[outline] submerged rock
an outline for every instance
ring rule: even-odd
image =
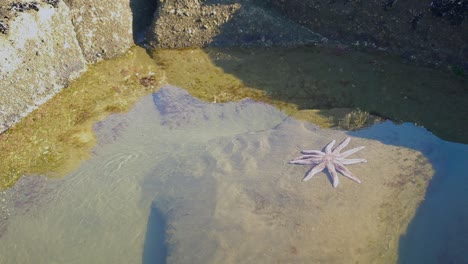
[[[207,263],[278,262],[301,263],[317,262],[336,263],[356,262],[365,263],[396,263],[398,239],[405,231],[424,195],[434,167],[440,169],[440,163],[429,163],[427,157],[437,160],[446,157],[445,152],[433,151],[441,146],[421,129],[407,131],[389,123],[381,130],[373,128],[348,135],[344,131],[322,130],[309,123],[286,118],[284,114],[270,106],[250,100],[237,103],[214,104],[202,102],[192,98],[182,89],[166,85],[160,92],[142,99],[129,113],[110,116],[95,127],[99,140],[114,136],[108,144],[99,144],[93,152],[93,158],[84,162],[79,169],[48,188],[49,183],[19,184],[19,188],[7,190],[7,196],[26,202],[17,207],[6,204],[11,216],[2,222],[3,234],[0,239],[0,262],[15,259],[20,262],[34,256],[35,263],[47,263],[52,259],[65,263],[72,261],[84,262],[93,261],[134,263],[152,257],[151,252],[167,252],[166,263]],[[353,136],[352,146],[365,145],[367,149],[356,156],[368,158],[368,164],[353,166],[352,171],[361,178],[362,185],[343,179],[339,188],[333,189],[326,173],[320,173],[305,184],[301,180],[307,169],[286,164],[297,152],[297,148],[311,148],[323,146],[332,138],[342,138]],[[34,203],[22,198],[32,186],[47,190],[33,200],[52,202]],[[166,236],[163,240],[151,235]],[[43,241],[38,246],[36,237]]]

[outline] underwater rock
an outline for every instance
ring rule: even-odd
[[[82,163],[79,169],[51,185],[34,182],[23,185],[32,191],[47,190],[32,199],[52,202],[32,203],[23,195],[31,192],[12,190],[24,203],[19,206],[7,205],[11,213],[0,241],[0,263],[13,259],[22,263],[34,256],[35,263],[49,263],[52,257],[61,263],[119,262],[132,263],[153,257],[150,253],[158,250],[168,257],[163,263],[249,263],[253,260],[264,263],[309,263],[313,262],[336,263],[358,262],[363,263],[396,263],[398,239],[405,231],[424,195],[428,183],[434,173],[432,164],[425,156],[433,153],[435,160],[447,158],[444,152],[426,150],[439,148],[437,141],[423,129],[412,126],[410,132],[390,123],[352,133],[322,129],[289,117],[270,106],[250,100],[235,103],[213,104],[193,99],[182,89],[167,85],[154,95],[145,97],[129,112],[108,117],[96,129],[98,140],[113,135],[111,144],[100,144],[94,149],[92,158]],[[342,188],[332,189],[325,173],[317,174],[313,181],[301,182],[305,168],[285,164],[299,149],[322,147],[332,138],[343,138],[353,136],[352,146],[367,145],[362,154],[370,161],[364,166],[356,165],[352,168],[362,181],[361,186],[343,178]],[[167,120],[181,121],[172,127],[165,124]]]
[[[255,130],[259,125],[257,120],[253,116],[259,117],[260,113],[265,113],[263,117],[263,122],[270,122],[274,123],[278,117],[282,119],[286,118],[286,115],[278,111],[273,106],[263,103],[254,101],[250,99],[245,99],[239,102],[218,103],[207,103],[191,96],[186,90],[170,85],[164,85],[158,92],[153,94],[153,101],[160,115],[160,124],[171,129],[183,129],[196,128],[203,124],[208,127],[219,127],[217,133],[224,131],[236,131],[241,127],[237,124],[244,124],[248,130]],[[268,113],[276,113],[270,115]]]

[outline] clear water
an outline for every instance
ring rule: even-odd
[[[217,104],[201,102],[179,88],[167,86],[154,95],[142,98],[129,113],[112,115],[94,126],[99,142],[92,152],[92,158],[83,162],[77,170],[61,179],[50,179],[39,176],[24,177],[0,197],[2,217],[0,221],[0,263],[348,263],[350,259],[357,263],[462,263],[468,261],[468,257],[463,250],[467,248],[468,194],[468,146],[441,140],[423,128],[408,124],[397,125],[386,122],[355,132],[320,129],[315,125],[293,119],[271,106],[250,100],[233,103]],[[308,182],[300,182],[308,168],[286,164],[298,154],[298,149],[320,149],[332,139],[341,140],[348,136],[353,138],[348,148],[364,145],[365,149],[353,155],[369,159],[367,164],[349,165],[350,170],[363,182],[358,184],[342,177],[339,187],[334,190],[326,173],[320,173]]]
[[[438,263],[467,263],[468,211],[468,146],[442,140],[438,137],[467,143],[466,78],[408,65],[380,55],[356,53],[349,50],[306,48],[245,50],[240,49],[161,51],[154,57],[163,67],[157,74],[207,101],[195,99],[180,88],[166,87],[153,95],[142,98],[129,113],[112,115],[94,125],[98,145],[92,149],[91,158],[81,162],[79,168],[59,180],[36,175],[24,177],[11,188],[0,194],[0,263],[350,263]],[[308,182],[301,181],[309,167],[290,165],[286,162],[297,157],[299,149],[320,149],[333,139],[340,141],[349,136],[353,138],[348,148],[367,146],[352,157],[367,159],[369,163],[350,165],[349,169],[363,182],[358,184],[340,176],[340,185],[334,190],[326,172],[318,174]],[[147,77],[145,72],[156,72],[156,65],[143,49],[135,49],[129,59],[105,63],[103,72],[96,70],[82,86],[98,89],[102,87],[132,90]],[[299,116],[336,124],[336,111],[330,107],[355,107],[399,120],[418,122],[440,136],[409,123],[397,124],[388,121],[354,132],[322,129],[311,123],[293,118]],[[226,103],[207,103],[234,100],[250,97],[270,104],[248,100]],[[119,103],[125,104],[124,95],[111,93]],[[319,108],[287,115],[298,109]]]

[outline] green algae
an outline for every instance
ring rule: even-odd
[[[127,111],[141,96],[153,92],[160,86],[160,82],[163,78],[154,61],[149,58],[143,49],[135,48],[121,58],[110,61],[106,61],[89,67],[88,71],[49,101],[0,136],[0,169],[2,173],[0,177],[0,190],[13,185],[22,175],[41,174],[56,177],[64,175],[77,166],[83,160],[88,158],[90,149],[95,145],[96,140],[92,131],[92,124],[110,114]]]
[[[91,125],[112,113],[126,112],[142,96],[154,92],[164,83],[168,82],[185,88],[193,95],[205,101],[221,103],[231,101],[237,101],[248,98],[272,104],[290,114],[297,112],[297,106],[277,100],[271,100],[270,96],[263,92],[245,85],[233,75],[227,74],[212,63],[207,53],[202,50],[161,50],[154,54],[158,65],[141,47],[134,47],[126,56],[90,66],[88,71],[49,101],[0,136],[0,145],[3,151],[0,155],[0,169],[3,173],[0,178],[0,190],[12,186],[21,176],[39,174],[51,177],[60,177],[77,167],[81,161],[89,158],[89,151],[97,143]],[[326,123],[325,118],[321,123]],[[320,118],[313,120],[318,122]]]
[[[153,53],[154,58],[164,71],[169,83],[186,89],[191,95],[208,102],[219,103],[239,101],[248,98],[272,105],[289,115],[302,120],[309,121],[322,127],[331,128],[339,125],[339,120],[353,109],[327,110],[299,110],[305,108],[303,103],[293,100],[289,100],[291,94],[300,91],[288,89],[291,87],[281,86],[282,75],[274,71],[273,67],[279,68],[283,65],[262,66],[249,69],[252,75],[267,79],[280,85],[276,88],[285,90],[284,97],[279,97],[270,91],[258,85],[253,85],[243,80],[242,75],[233,74],[224,69],[230,69],[228,64],[238,63],[237,67],[249,67],[250,61],[245,64],[245,59],[253,56],[257,59],[264,59],[255,57],[255,49],[221,49],[186,49],[182,50],[158,50]],[[270,74],[264,75],[264,66],[271,70]],[[266,50],[272,54],[278,54],[278,49]],[[291,80],[290,85],[295,85],[294,80]],[[225,63],[218,64],[222,59]],[[235,52],[235,55],[230,55],[230,52]],[[268,63],[268,61],[258,63]]]
[[[206,50],[198,49],[187,49],[183,50],[158,50],[154,52],[153,56],[165,72],[168,82],[174,85],[182,87],[187,90],[191,95],[208,102],[219,103],[237,101],[247,98],[271,104],[276,106],[287,113],[293,113],[297,111],[297,107],[294,104],[286,103],[280,100],[274,100],[266,92],[247,85],[235,75],[227,73],[213,62],[209,54]]]

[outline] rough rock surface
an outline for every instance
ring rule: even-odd
[[[343,41],[356,46],[380,48],[420,63],[426,63],[432,65],[455,65],[468,69],[468,23],[465,19],[468,15],[468,2],[443,0],[431,1],[412,0],[404,1],[387,0],[361,1],[355,0],[351,1],[325,0],[267,0],[274,6],[293,20],[306,27],[329,38]]]
[[[50,98],[66,85],[68,81],[76,77],[86,69],[85,60],[78,44],[74,28],[69,18],[69,8],[62,2],[57,2],[53,4],[38,2],[33,5],[27,2],[7,1],[1,5],[0,11],[6,31],[0,34],[0,133],[6,129]]]
[[[80,45],[87,62],[92,63],[105,59],[112,58],[122,54],[130,48],[133,44],[132,17],[132,12],[128,0],[99,1],[87,0],[65,0],[70,7],[72,20],[74,25]]]
[[[260,46],[283,45],[296,45],[320,42],[321,36],[287,19],[267,8],[258,5],[249,0],[237,1],[200,1],[172,0],[164,1],[160,0],[157,4],[158,8],[147,36],[150,46],[157,48],[179,48],[213,46],[240,46],[253,45]]]

